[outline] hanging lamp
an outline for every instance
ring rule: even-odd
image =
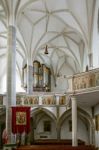
[[[44,54],[48,54],[48,46],[46,45]]]

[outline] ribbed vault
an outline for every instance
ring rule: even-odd
[[[17,58],[16,65],[18,80],[22,80],[22,69],[24,62],[28,63],[28,64],[32,65],[33,60],[37,60],[51,68],[52,75],[54,80],[56,80],[58,75],[64,76],[80,72],[84,70],[87,63],[87,55],[92,52],[92,43],[93,33],[94,19],[95,7],[96,1],[94,0],[55,0],[1,0],[0,3],[0,62],[1,66],[0,73],[0,79],[3,79],[6,74],[6,69],[7,65],[6,64],[7,42],[7,24],[12,16],[13,21],[16,25],[17,33],[16,32],[17,39],[16,44]],[[49,54],[45,56],[44,51],[47,44]]]

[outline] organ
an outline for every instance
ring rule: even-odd
[[[51,72],[50,68],[48,68],[45,64],[41,64],[39,61],[35,60],[33,63],[33,91],[39,91],[50,92],[51,90]],[[26,90],[27,88],[27,66],[26,64],[22,70],[23,78],[23,86]]]

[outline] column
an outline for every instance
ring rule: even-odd
[[[89,144],[92,145],[92,126],[90,124],[89,131]]]
[[[78,146],[77,133],[77,101],[75,97],[73,97],[71,98],[72,102],[72,146]]]
[[[95,129],[96,128],[92,127],[92,145],[95,145]]]
[[[29,65],[27,65],[27,92],[28,94],[32,94],[33,92],[33,66]]]
[[[57,140],[60,140],[60,127],[58,122],[59,118],[59,113],[60,109],[59,104],[59,95],[58,97],[57,101],[58,99],[57,108]]]
[[[61,135],[60,134],[61,130],[58,124],[57,125],[57,140],[60,140],[61,139]]]
[[[22,73],[21,82],[21,86],[24,87],[24,68],[22,68]]]
[[[7,46],[7,96],[6,111],[6,128],[8,135],[9,142],[12,142],[13,140],[14,139],[10,137],[12,137],[11,134],[12,130],[10,129],[12,129],[11,120],[12,117],[10,116],[12,115],[11,112],[11,108],[12,104],[14,107],[16,104],[16,30],[15,26],[11,25],[9,25],[8,28]]]
[[[30,121],[31,121],[30,126],[30,130],[31,128],[30,133],[30,144],[34,144],[35,143],[34,139],[35,141],[34,134],[34,129],[35,129],[34,125],[34,121],[33,116]]]
[[[89,63],[89,67],[90,69],[93,68],[93,54],[91,53],[88,54]]]
[[[5,92],[3,91],[3,87],[2,84],[3,86],[3,81],[1,77],[0,80],[0,89],[1,93]]]

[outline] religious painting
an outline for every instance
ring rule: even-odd
[[[24,102],[24,104],[35,105],[33,104],[38,104],[39,100],[39,97],[37,96],[28,96],[25,98],[27,99],[27,103],[25,103],[26,100]]]
[[[16,98],[16,105],[22,105],[21,95],[20,97],[19,94]]]
[[[59,105],[64,105],[66,102],[66,96],[59,96]]]
[[[46,104],[49,105],[52,104],[50,105],[56,104],[56,100],[54,96],[44,96],[42,100],[42,104]]]
[[[96,73],[95,78],[96,86],[99,86],[99,73]]]
[[[51,132],[51,121],[44,121],[44,132]]]
[[[38,104],[39,102],[39,97],[38,96],[34,96],[33,98],[32,96],[32,104]]]
[[[16,112],[16,125],[26,125],[26,112]]]
[[[24,104],[27,105],[28,103],[28,99],[25,95],[24,100]]]
[[[17,95],[16,100],[16,104],[19,105],[32,105],[40,103],[39,102],[39,97],[37,96],[33,96],[21,95]]]
[[[73,89],[76,90],[87,88],[94,87],[95,85],[95,74],[93,73],[89,73],[79,76],[73,78]]]

